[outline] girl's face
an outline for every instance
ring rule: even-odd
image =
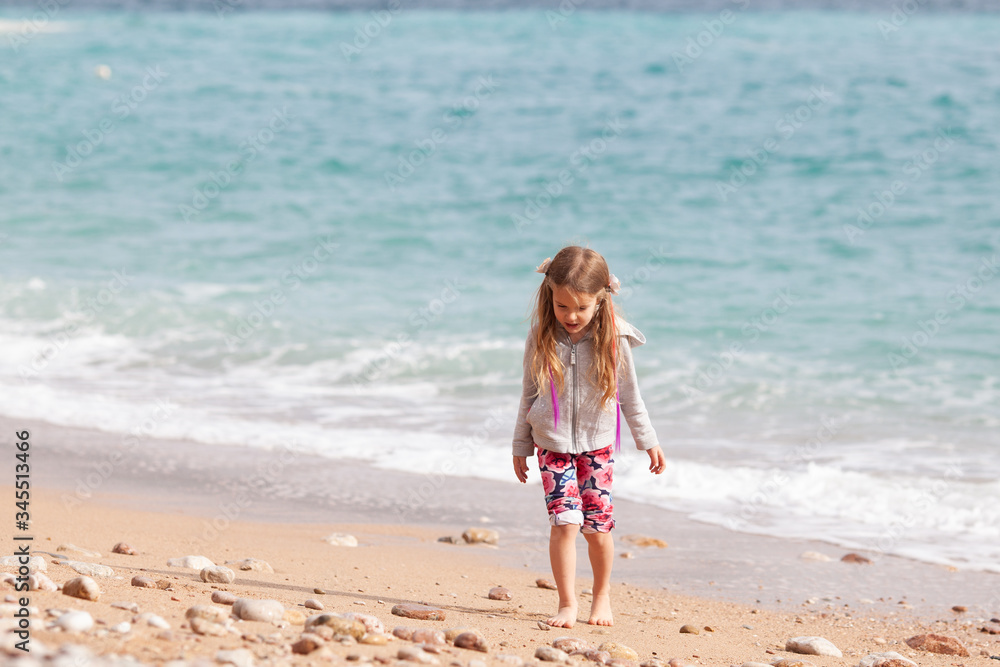
[[[576,292],[565,287],[553,286],[553,300],[554,314],[556,318],[569,334],[572,342],[577,343],[589,330],[598,304],[597,295]]]

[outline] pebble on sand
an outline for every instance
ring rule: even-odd
[[[812,551],[805,551],[798,557],[803,560],[807,560],[819,562],[829,562],[834,560],[829,556],[820,552]]]
[[[497,531],[491,529],[472,527],[463,532],[462,537],[469,544],[483,543],[493,545],[497,545],[499,541],[499,535]]]
[[[255,656],[249,649],[235,649],[233,650],[221,650],[217,652],[215,656],[216,662],[223,664],[230,664],[236,667],[253,667],[255,663]]]
[[[824,638],[816,636],[801,636],[788,639],[786,642],[785,650],[796,653],[803,654],[828,656],[837,657],[843,657],[843,653],[831,642]]]
[[[58,586],[45,574],[41,572],[36,572],[28,576],[28,591],[40,591],[53,592],[58,590]]]
[[[124,621],[109,628],[110,631],[122,634],[128,633],[132,627],[131,623]]]
[[[237,561],[227,561],[226,565],[236,565],[238,570],[245,571],[251,571],[267,573],[274,573],[274,569],[268,562],[253,558],[248,558]]]
[[[112,547],[112,552],[115,553],[127,555],[137,555],[138,552],[131,546],[124,542],[119,542]]]
[[[276,600],[267,599],[263,600],[240,598],[233,603],[232,614],[238,618],[245,621],[272,623],[280,622],[284,617],[285,609],[283,604]]]
[[[861,659],[857,667],[917,667],[917,663],[909,659],[894,651],[872,654]]]
[[[185,618],[190,621],[196,618],[201,618],[216,623],[224,623],[229,616],[229,610],[221,607],[216,607],[209,605],[195,605],[188,608],[185,613]]]
[[[454,639],[454,645],[459,648],[487,653],[489,650],[489,646],[483,637],[478,632],[472,631],[461,633]]]
[[[356,640],[360,640],[365,635],[367,631],[363,623],[354,619],[346,618],[332,614],[320,614],[308,617],[305,623],[305,629],[308,631],[324,626],[330,629],[335,636],[351,637]]]
[[[224,566],[213,566],[203,568],[200,572],[200,577],[203,582],[210,583],[220,583],[227,584],[235,582],[235,572]]]
[[[139,606],[137,603],[130,601],[117,601],[110,604],[111,607],[125,610],[136,614],[139,613]]]
[[[594,647],[582,639],[569,636],[564,636],[553,639],[552,646],[569,654],[578,653],[583,653],[594,648]]]
[[[621,539],[625,542],[641,547],[668,548],[668,543],[661,539],[640,535],[626,535]]]
[[[57,627],[68,633],[76,633],[85,632],[94,627],[94,620],[88,612],[73,610],[61,614],[53,623],[53,627]]]
[[[567,662],[569,657],[567,653],[551,646],[541,646],[535,649],[534,656],[535,658],[544,662],[550,662],[563,663]]]
[[[680,628],[679,632],[686,634],[693,634],[697,635],[700,634],[700,629],[693,625],[689,624],[685,624]]]
[[[27,567],[29,573],[33,573],[39,571],[43,572],[47,571],[47,564],[44,558],[40,556],[33,556],[28,559]],[[21,556],[13,556],[8,556],[0,557],[0,566],[5,567],[13,567],[18,568],[24,565],[20,561]]]
[[[636,556],[631,552],[626,551],[619,554],[620,557],[624,559],[632,559]]]
[[[450,536],[443,536],[438,538],[437,541],[442,543],[455,544],[459,544],[463,543],[462,537],[458,536],[448,535]]]
[[[631,648],[625,645],[612,642],[606,642],[600,645],[599,650],[609,653],[611,659],[621,659],[638,661],[639,657],[637,652]]]
[[[358,541],[356,537],[352,535],[341,533],[334,533],[324,538],[326,542],[334,546],[351,547],[358,547]]]
[[[428,653],[418,646],[409,645],[400,648],[396,656],[400,660],[420,663],[423,664],[440,664],[438,659]]]
[[[58,563],[69,567],[79,574],[90,577],[100,577],[109,578],[114,576],[114,572],[112,568],[101,564],[79,561],[65,560]]]
[[[425,605],[408,603],[394,605],[391,611],[393,615],[420,620],[444,621],[446,616],[445,611],[441,609]]]
[[[364,627],[366,632],[372,634],[386,634],[386,629],[382,621],[372,614],[368,614],[355,612],[348,612],[337,615],[343,618],[360,622]]]
[[[914,636],[907,639],[906,644],[912,648],[939,654],[956,655],[962,657],[970,657],[968,650],[957,638],[938,634],[929,633]]]
[[[815,663],[795,658],[780,658],[782,659],[777,659],[771,662],[772,667],[816,667]]]
[[[869,558],[853,552],[845,555],[840,559],[843,562],[849,563],[864,564],[871,564],[872,562]]]
[[[188,569],[201,570],[207,567],[211,567],[216,564],[205,556],[190,555],[185,557],[172,558],[167,561],[167,566]]]
[[[131,578],[131,585],[135,587],[148,588],[157,588],[156,582],[150,577],[138,575]]]
[[[223,624],[214,622],[205,618],[200,617],[196,617],[189,620],[189,624],[192,631],[197,634],[201,635],[222,637],[228,634],[228,630]]]
[[[557,590],[556,584],[550,580],[542,578],[538,578],[540,579],[536,579],[535,583],[538,588],[550,590]]]
[[[64,583],[62,590],[63,594],[81,599],[92,601],[97,601],[101,595],[101,590],[95,581],[89,577],[84,576],[82,577],[76,577]]]
[[[312,633],[303,633],[297,641],[291,645],[292,652],[296,654],[305,655],[317,650],[323,646],[325,642],[320,636]]]
[[[967,612],[968,608],[964,605],[956,605],[951,608],[954,612],[958,613],[962,613]]]
[[[436,645],[443,646],[447,644],[445,633],[439,630],[424,628],[417,628],[413,632],[409,640],[415,643],[429,645]]]
[[[320,611],[323,611],[325,608],[323,604],[317,600],[313,599],[308,599],[302,604],[308,609]]]
[[[549,625],[543,621],[539,620],[538,619],[537,624],[537,625],[540,630],[547,631],[551,631],[553,627]]]
[[[237,598],[235,594],[225,591],[215,590],[211,596],[211,600],[213,603],[231,606],[236,602]]]
[[[502,586],[498,586],[490,589],[487,597],[492,600],[507,601],[511,600],[513,596],[510,590]]]

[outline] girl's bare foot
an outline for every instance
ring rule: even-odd
[[[588,623],[592,625],[609,626],[613,626],[613,618],[610,597],[608,594],[601,594],[593,596],[592,603],[591,614]]]
[[[548,625],[555,627],[572,628],[577,618],[577,606],[572,606],[560,607],[557,614],[546,621]]]

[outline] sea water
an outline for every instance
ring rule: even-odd
[[[153,447],[166,436],[239,447],[288,448],[430,475],[480,476],[514,482],[509,453],[537,264],[569,243],[586,243],[604,255],[624,286],[617,306],[649,339],[634,355],[644,399],[670,464],[665,475],[653,478],[626,433],[615,493],[741,531],[810,538],[968,568],[997,570],[1000,561],[998,323],[1000,312],[1000,168],[996,159],[1000,132],[1000,15],[976,13],[800,11],[754,13],[735,2],[726,14],[524,9],[496,13],[405,9],[389,12],[87,12],[57,3],[36,31],[23,29],[33,7],[3,9],[0,42],[0,413],[108,431],[113,447]]]

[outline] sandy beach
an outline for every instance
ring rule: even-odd
[[[430,495],[418,491],[429,479],[309,456],[161,441],[145,442],[102,468],[106,456],[120,447],[120,437],[39,423],[21,424],[0,420],[6,431],[31,429],[31,545],[57,587],[81,575],[68,560],[109,566],[111,576],[92,576],[100,592],[98,600],[79,599],[59,591],[30,591],[30,655],[12,648],[16,635],[4,635],[8,660],[114,662],[112,656],[130,656],[143,664],[189,663],[278,664],[415,661],[476,667],[538,661],[535,651],[561,637],[574,637],[594,648],[610,643],[629,648],[591,657],[632,661],[614,664],[735,665],[803,660],[816,665],[858,665],[867,655],[895,651],[920,665],[986,665],[1000,652],[998,636],[980,631],[1000,614],[995,574],[964,572],[889,557],[864,565],[840,562],[845,550],[823,544],[737,535],[634,503],[620,502],[614,601],[616,625],[606,629],[586,625],[588,577],[582,539],[578,582],[582,619],[573,629],[542,630],[537,623],[554,613],[555,591],[537,587],[536,579],[549,577],[545,547],[546,528],[536,489],[470,480],[439,480]],[[388,638],[368,628],[360,643],[319,630],[315,647],[301,641],[307,617],[321,612],[305,607],[307,599],[320,603],[325,614],[367,613],[383,624]],[[466,628],[477,631],[488,651],[469,650],[446,643],[417,652],[415,642],[390,637],[396,626],[442,630]],[[244,599],[277,601],[284,612],[270,622],[234,619],[221,593]],[[232,583],[203,582],[200,569],[168,566],[169,559],[201,555],[234,571]],[[907,646],[906,639],[928,632],[956,638],[970,656],[936,654]],[[787,650],[788,639],[819,636],[833,643],[843,656],[804,655]],[[419,620],[392,615],[398,604],[425,604],[444,611],[444,620]],[[86,611],[95,623],[88,629],[69,633],[54,627],[69,610]],[[3,627],[10,628],[22,594],[4,583]],[[459,536],[469,528],[497,531],[498,544],[467,544]],[[205,635],[206,624],[187,618],[198,605],[220,608],[216,622]],[[637,546],[627,534],[666,540],[668,547]],[[356,537],[357,546],[335,546],[325,539],[337,533]],[[498,585],[509,590],[510,600],[490,600],[489,591]],[[239,570],[245,558],[265,562],[262,570]],[[135,555],[111,552],[120,541],[133,547]],[[828,563],[800,557],[810,551],[830,556]],[[13,465],[2,491],[13,498]],[[147,577],[155,588],[134,587],[133,577]],[[12,529],[4,528],[6,550],[13,553]],[[589,664],[587,656],[567,657],[572,664]],[[13,563],[0,572],[17,573]],[[699,634],[680,632],[687,624]]]

